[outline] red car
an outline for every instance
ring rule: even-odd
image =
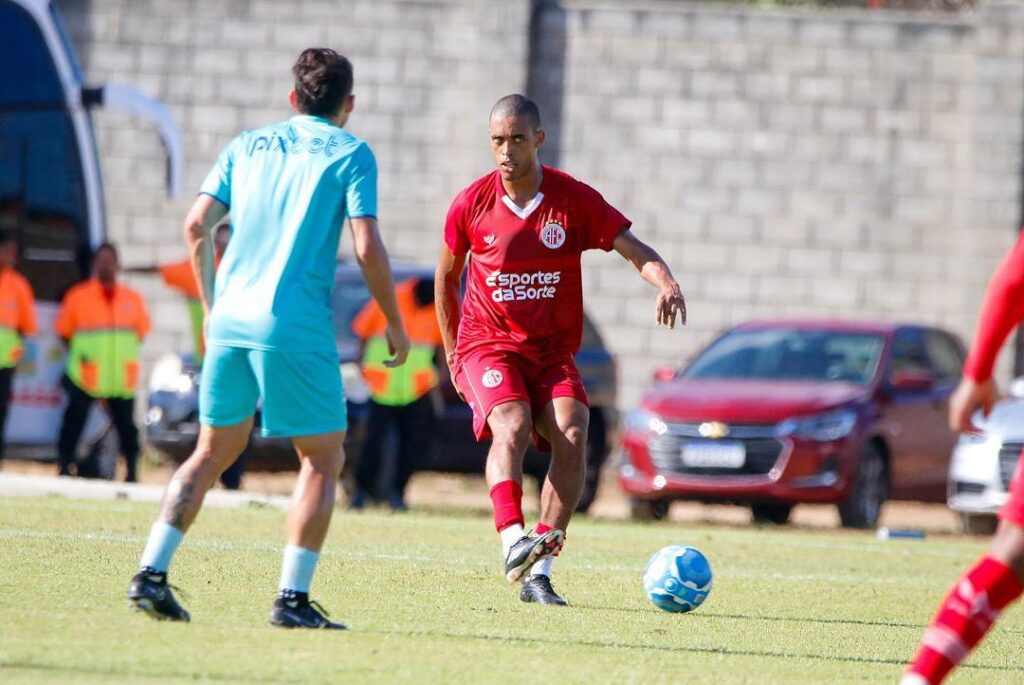
[[[664,518],[673,499],[750,505],[755,521],[786,523],[794,505],[801,502],[836,503],[844,527],[874,528],[887,498],[945,502],[948,463],[958,436],[946,425],[947,400],[959,379],[965,354],[964,345],[950,332],[918,325],[804,320],[750,322],[731,329],[711,343],[682,372],[659,372],[662,380],[624,420],[622,461],[619,474],[620,485],[630,495],[634,518]]]

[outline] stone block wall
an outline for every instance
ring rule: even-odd
[[[655,331],[652,291],[615,255],[588,254],[585,258],[588,309],[619,359],[622,406],[636,402],[656,365],[681,363],[722,328],[751,317],[814,316],[903,319],[942,324],[969,339],[987,276],[1014,236],[1021,215],[1022,121],[1024,117],[1024,15],[1014,4],[991,2],[963,16],[854,11],[779,10],[664,0],[335,0],[224,0],[58,0],[90,81],[126,82],[169,103],[184,131],[188,164],[184,198],[164,199],[162,152],[155,134],[128,117],[99,112],[96,121],[105,177],[111,237],[122,244],[126,264],[141,264],[185,256],[179,228],[192,194],[220,149],[238,130],[286,118],[290,65],[302,47],[324,43],[347,53],[355,63],[357,106],[349,128],[372,143],[381,167],[381,224],[392,255],[427,264],[434,260],[447,204],[458,189],[490,168],[485,116],[496,97],[526,88],[540,102],[551,139],[544,158],[592,184],[635,221],[635,232],[655,245],[680,276],[690,305],[690,323],[683,331]],[[146,352],[148,359],[188,343],[186,316],[173,317],[174,296],[152,277],[133,280],[162,313]]]

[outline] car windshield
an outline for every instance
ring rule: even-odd
[[[80,247],[87,242],[87,204],[77,135],[66,104],[63,89],[53,60],[35,20],[23,9],[5,0],[0,0],[0,63],[19,67],[5,70],[0,78],[0,230],[15,235],[25,247],[21,269],[31,283],[37,300],[58,301],[67,288],[79,278],[77,259]]]
[[[736,330],[726,334],[711,345],[684,371],[683,377],[689,379],[737,379],[821,382],[845,382],[859,384],[869,384],[877,369],[883,346],[883,338],[876,334],[824,330],[778,329]]]

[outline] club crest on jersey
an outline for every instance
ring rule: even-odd
[[[504,379],[503,375],[499,370],[493,369],[487,369],[482,376],[482,383],[487,388],[494,388],[501,384]]]
[[[555,249],[559,248],[565,243],[566,235],[565,230],[562,225],[557,222],[553,221],[544,225],[540,232],[540,240],[548,249]]]
[[[495,242],[496,238],[496,234],[488,234],[483,237],[484,243],[489,246]]]

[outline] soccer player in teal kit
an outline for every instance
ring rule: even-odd
[[[279,591],[269,621],[281,627],[345,628],[327,619],[309,598],[310,585],[333,510],[336,485],[343,463],[343,444],[347,421],[331,314],[330,300],[342,222],[349,218],[357,257],[370,291],[386,316],[394,366],[404,362],[409,345],[399,314],[388,257],[376,225],[376,162],[368,144],[342,129],[353,108],[351,63],[332,49],[305,49],[294,66],[295,88],[288,98],[300,115],[278,124],[240,134],[227,146],[208,175],[185,222],[186,236],[208,314],[207,346],[200,391],[200,434],[195,452],[173,475],[128,593],[129,600],[154,618],[187,621],[191,616],[174,598],[166,579],[171,558],[202,505],[204,494],[246,446],[258,400],[262,398],[262,434],[291,438],[301,463],[290,510]],[[213,283],[211,230],[230,210],[234,234]]]

